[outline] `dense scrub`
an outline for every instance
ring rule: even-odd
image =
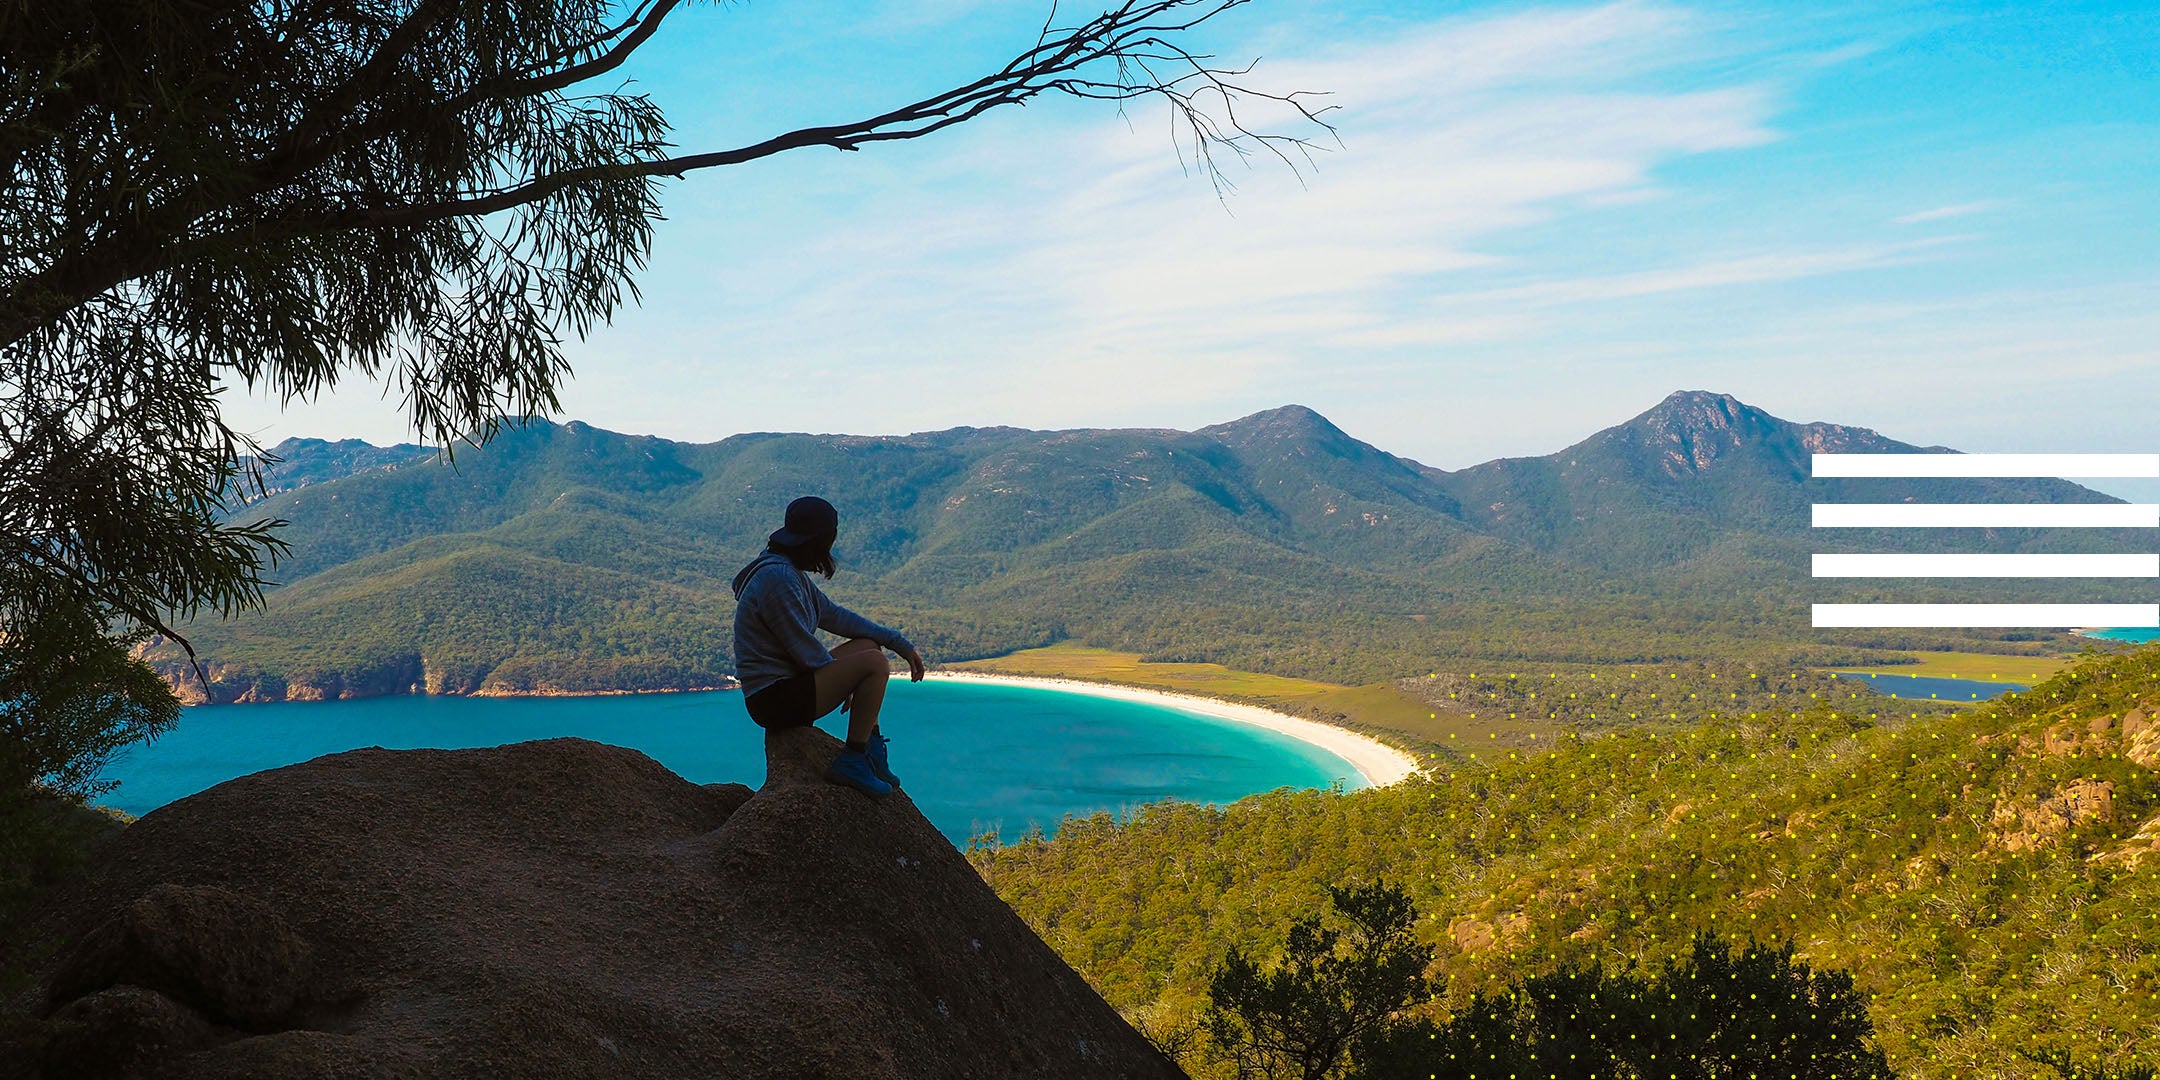
[[[2113,1067],[2155,1063],[2160,983],[2160,698],[2160,647],[2092,659],[2024,693],[1946,715],[1860,711],[1821,697],[1675,727],[1563,735],[1547,750],[1515,749],[1449,764],[1430,778],[1348,795],[1281,790],[1224,807],[1154,804],[1121,823],[1106,816],[1064,822],[1053,841],[977,847],[975,860],[1000,893],[1115,1003],[1161,1026],[1195,1013],[1209,967],[1233,947],[1261,954],[1277,948],[1294,919],[1321,906],[1325,884],[1392,879],[1408,882],[1447,990],[1433,1007],[1437,1019],[1528,976],[1594,961],[1650,967],[1677,959],[1697,931],[1793,941],[1799,962],[1852,972],[1894,1069],[1917,1080],[1956,1076],[2052,1076],[2021,1052],[2060,1052]]]

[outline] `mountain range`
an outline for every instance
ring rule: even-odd
[[[907,630],[935,661],[984,656],[1064,640],[1344,683],[1363,683],[1494,659],[1610,663],[1717,657],[1844,663],[1897,648],[2031,649],[2064,639],[2053,632],[1813,631],[1807,604],[1833,600],[2120,600],[2120,586],[2097,582],[1811,580],[1811,551],[2132,551],[2146,542],[2131,530],[1812,530],[1809,505],[1822,501],[2117,502],[2065,480],[1842,480],[1811,477],[1811,453],[1955,452],[1900,442],[1862,427],[1786,421],[1725,394],[1683,390],[1643,414],[1554,453],[1443,471],[1371,446],[1296,404],[1194,431],[965,428],[895,437],[754,433],[703,445],[613,433],[581,423],[526,422],[448,460],[422,447],[291,439],[272,450],[267,495],[235,511],[239,519],[281,519],[292,549],[262,610],[185,627],[220,702],[401,693],[530,693],[683,688],[726,684],[731,574],[758,551],[790,498],[818,492],[841,510],[840,575],[826,587],[838,601]],[[167,643],[152,654],[184,683],[182,653]]]

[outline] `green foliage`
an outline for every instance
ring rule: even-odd
[[[1580,969],[1568,962],[1492,993],[1480,990],[1444,1020],[1408,1011],[1429,997],[1424,971],[1434,952],[1413,936],[1418,913],[1406,890],[1385,882],[1348,888],[1326,885],[1330,903],[1350,928],[1340,933],[1309,914],[1290,924],[1281,964],[1265,971],[1235,945],[1210,976],[1200,1022],[1214,1056],[1240,1080],[1260,1078],[1395,1080],[1565,1075],[1614,1080],[1703,1080],[1766,1075],[1813,1080],[1889,1080],[1892,1075],[1874,1040],[1866,1003],[1844,971],[1815,972],[1794,960],[1791,941],[1777,948],[1752,942],[1736,953],[1713,933],[1697,932],[1687,953],[1653,974]]]
[[[168,729],[178,718],[179,703],[163,679],[130,652],[142,636],[116,637],[74,608],[44,609],[40,618],[12,634],[0,634],[0,925],[6,925],[30,897],[75,868],[88,841],[113,826],[110,818],[86,808],[84,802],[113,787],[98,775],[119,749]],[[0,997],[6,994],[8,972],[0,969]]]
[[[85,806],[80,799],[41,790],[12,800],[0,808],[0,927],[10,926],[31,900],[78,870],[95,846],[118,832],[130,818],[115,811]],[[8,965],[24,958],[19,952],[0,956],[0,999],[15,991],[24,972]],[[12,941],[10,948],[38,947],[37,943]]]
[[[0,812],[17,807],[36,794],[79,800],[109,790],[111,784],[97,777],[118,749],[169,728],[178,718],[179,703],[160,676],[129,652],[146,635],[116,638],[78,609],[63,607],[44,610],[38,620],[0,637]]]
[[[2037,1063],[2051,1066],[2063,1080],[2153,1080],[2160,1075],[2160,1070],[2151,1065],[2133,1065],[2117,1070],[2079,1064],[2076,1058],[2066,1051],[2025,1052],[2023,1056]]]
[[[1792,942],[1794,963],[1849,972],[1891,1068],[1914,1080],[2032,1072],[2016,1049],[2076,1054],[2110,1070],[2160,1064],[2144,1033],[2160,1018],[2160,735],[2160,645],[2090,659],[2028,691],[1949,713],[1795,698],[1793,707],[1645,729],[1563,734],[1548,747],[1487,749],[1400,785],[1345,794],[1275,791],[1224,808],[1150,804],[1121,822],[1104,815],[1061,823],[1054,839],[977,851],[972,858],[1002,896],[1118,1007],[1152,1012],[1166,1028],[1198,1011],[1216,957],[1267,950],[1320,903],[1326,882],[1388,878],[1403,882],[1421,913],[1419,939],[1435,947],[1436,1022],[1527,978],[1563,968],[1654,971],[1686,957],[1698,932]]]
[[[1266,972],[1235,946],[1211,976],[1201,1024],[1217,1054],[1232,1065],[1239,1080],[1317,1080],[1340,1075],[1353,1045],[1372,1036],[1396,1013],[1427,995],[1423,973],[1433,951],[1412,936],[1416,913],[1407,893],[1398,886],[1380,881],[1366,886],[1327,886],[1330,904],[1348,928],[1340,931],[1308,915],[1290,926],[1281,965]]]
[[[1752,942],[1736,953],[1714,934],[1697,933],[1688,956],[1649,976],[1630,969],[1609,976],[1595,965],[1580,970],[1567,962],[1492,994],[1481,991],[1444,1023],[1423,1017],[1391,1026],[1359,1048],[1357,1080],[1408,1080],[1427,1077],[1482,1078],[1561,1075],[1612,1080],[1722,1080],[1729,1077],[1772,1076],[1812,1080],[1889,1080],[1893,1076],[1873,1038],[1866,1002],[1843,971],[1815,972],[1792,959],[1793,943],[1773,947]]]
[[[1514,664],[1484,665],[1469,671],[1441,671],[1399,680],[1395,684],[1404,694],[1423,702],[1435,716],[1456,720],[1463,732],[1447,744],[1459,753],[1478,752],[1478,740],[1495,733],[1503,750],[1536,744],[1523,733],[1541,733],[1547,741],[1562,732],[1584,733],[1650,725],[1694,724],[1714,720],[1750,720],[1803,707],[1845,709],[1874,721],[1884,715],[1936,714],[1955,708],[1951,702],[1894,700],[1875,691],[1862,680],[1794,665],[1714,659],[1651,665]]]

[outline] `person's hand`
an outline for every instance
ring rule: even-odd
[[[910,682],[920,682],[924,677],[925,671],[924,662],[918,650],[910,646],[903,651],[899,651],[899,655],[907,662],[910,670]]]

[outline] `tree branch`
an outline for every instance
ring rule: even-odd
[[[302,118],[293,131],[294,144],[305,146],[326,134],[334,123],[354,107],[380,90],[394,72],[399,62],[464,0],[422,0],[348,81],[334,91],[317,107]]]
[[[321,163],[340,146],[362,144],[396,132],[446,120],[481,102],[550,93],[614,70],[659,30],[663,21],[683,0],[660,0],[647,11],[643,5],[628,18],[585,44],[593,47],[628,30],[629,34],[599,57],[541,76],[485,81],[416,113],[386,113],[325,140],[315,131],[313,143],[306,140],[310,133],[297,128],[288,147],[240,170],[254,180],[251,193],[269,189],[275,183]],[[552,59],[565,59],[572,54],[558,55]]]
[[[1249,140],[1260,143],[1295,168],[1281,146],[1310,147],[1309,139],[1255,133],[1238,120],[1234,107],[1227,107],[1228,133],[1201,112],[1193,94],[1213,92],[1229,105],[1240,95],[1294,106],[1303,118],[1332,133],[1320,110],[1306,106],[1303,91],[1274,95],[1226,81],[1251,70],[1207,68],[1202,57],[1171,44],[1159,35],[1189,28],[1247,0],[1224,0],[1192,20],[1171,24],[1149,24],[1145,20],[1194,0],[1152,0],[1143,6],[1130,3],[1052,39],[1043,39],[992,75],[861,121],[799,129],[733,150],[571,169],[535,178],[501,190],[430,202],[356,207],[266,223],[259,230],[279,237],[356,228],[408,227],[455,217],[491,214],[533,203],[575,185],[660,176],[680,177],[690,171],[741,164],[795,149],[818,146],[851,151],[871,143],[919,138],[1003,105],[1021,103],[1048,91],[1105,100],[1166,96],[1203,145]],[[1192,69],[1172,79],[1160,79],[1144,66],[1148,79],[1115,82],[1055,77],[1101,59],[1174,60]],[[664,5],[639,32],[656,27]],[[1184,87],[1195,80],[1206,85],[1190,91]],[[1142,20],[1139,25],[1124,25],[1128,17]],[[1211,157],[1203,166],[1214,173]]]
[[[682,0],[661,0],[639,20],[634,14],[637,26],[605,53],[591,60],[569,66],[547,75],[510,82],[498,87],[476,87],[451,103],[454,110],[484,99],[540,94],[562,89],[615,69],[660,28],[662,22]]]

